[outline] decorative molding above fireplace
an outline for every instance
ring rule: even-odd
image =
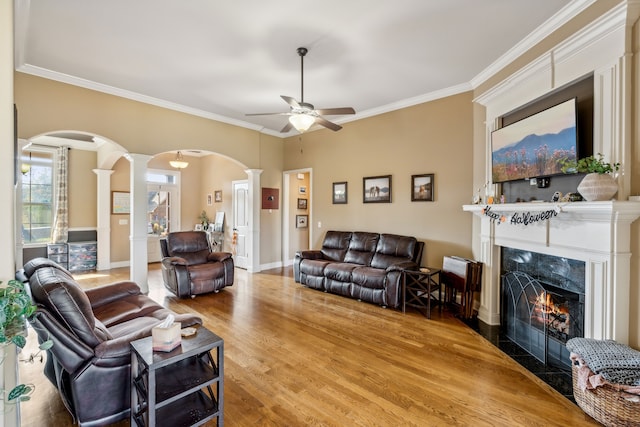
[[[517,214],[553,211],[558,213],[550,218],[525,225],[521,222],[497,221],[491,216],[485,215],[487,205],[465,205],[462,209],[480,217],[479,236],[473,236],[480,241],[480,259],[485,265],[483,271],[483,286],[480,298],[479,318],[487,324],[500,324],[500,247],[508,247],[585,261],[586,270],[585,297],[585,337],[614,340],[625,343],[629,341],[630,261],[630,224],[640,216],[640,202],[607,201],[603,202],[578,202],[562,204],[552,203],[527,203],[490,205],[490,210],[509,218]]]

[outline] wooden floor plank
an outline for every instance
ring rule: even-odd
[[[160,303],[180,313],[194,312],[202,316],[205,326],[225,339],[225,425],[230,426],[473,426],[581,426],[598,425],[575,405],[543,383],[446,311],[434,310],[430,321],[416,311],[400,312],[303,287],[293,281],[289,269],[253,274],[237,269],[235,285],[217,293],[181,301],[164,289],[158,264],[150,266],[149,278],[150,296]],[[22,427],[54,427],[71,426],[72,422],[54,388],[44,377],[41,363],[20,363],[20,374],[23,381],[37,385],[32,400],[22,404]],[[87,288],[128,278],[128,268],[77,276],[82,286]],[[31,333],[23,358],[35,349],[35,334]],[[114,426],[126,426],[127,421]]]

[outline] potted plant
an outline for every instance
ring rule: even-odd
[[[30,296],[26,291],[24,284],[16,280],[9,280],[6,287],[0,287],[0,346],[5,347],[2,351],[7,351],[6,347],[13,344],[21,349],[25,346],[27,329],[26,324],[27,319],[35,313],[36,307],[32,302]],[[10,391],[5,397],[5,401],[10,402],[14,402],[28,400],[33,390],[33,385],[19,384]],[[49,349],[53,344],[50,339],[40,344],[38,353],[43,350]],[[30,356],[32,360],[38,354]]]
[[[577,188],[579,193],[588,201],[602,201],[609,200],[617,193],[618,187],[612,174],[620,169],[620,164],[605,162],[602,154],[598,152],[597,157],[593,156],[589,156],[575,161],[564,161],[561,168],[564,173],[570,173],[577,172],[586,174],[580,183]]]

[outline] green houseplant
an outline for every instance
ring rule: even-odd
[[[612,174],[620,169],[620,163],[613,163],[605,162],[602,154],[598,152],[597,157],[593,156],[589,156],[575,161],[563,161],[561,170],[565,173],[571,173],[575,172],[588,174],[582,180],[578,186],[578,192],[588,201],[602,201],[609,200],[617,193],[618,187]]]
[[[25,288],[24,284],[16,280],[9,280],[6,286],[0,288],[0,346],[8,346],[13,343],[20,349],[24,348],[26,341],[26,322],[29,317],[35,313],[36,307],[32,302],[30,297]],[[33,385],[20,384],[15,387],[5,396],[5,400],[9,402],[28,400],[33,390]],[[52,341],[48,340],[39,345],[40,351],[49,349],[53,345]]]
[[[574,161],[563,160],[562,165],[561,172],[568,173],[576,172],[581,173],[599,173],[597,174],[611,173],[619,170],[620,164],[618,163],[610,163],[604,161],[604,156],[598,152],[597,157],[593,156],[590,156]]]

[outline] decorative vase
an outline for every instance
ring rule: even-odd
[[[577,188],[578,192],[582,195],[585,200],[590,201],[602,201],[611,200],[618,190],[618,186],[614,179],[610,174],[606,173],[601,174],[597,173],[589,173],[581,181]]]

